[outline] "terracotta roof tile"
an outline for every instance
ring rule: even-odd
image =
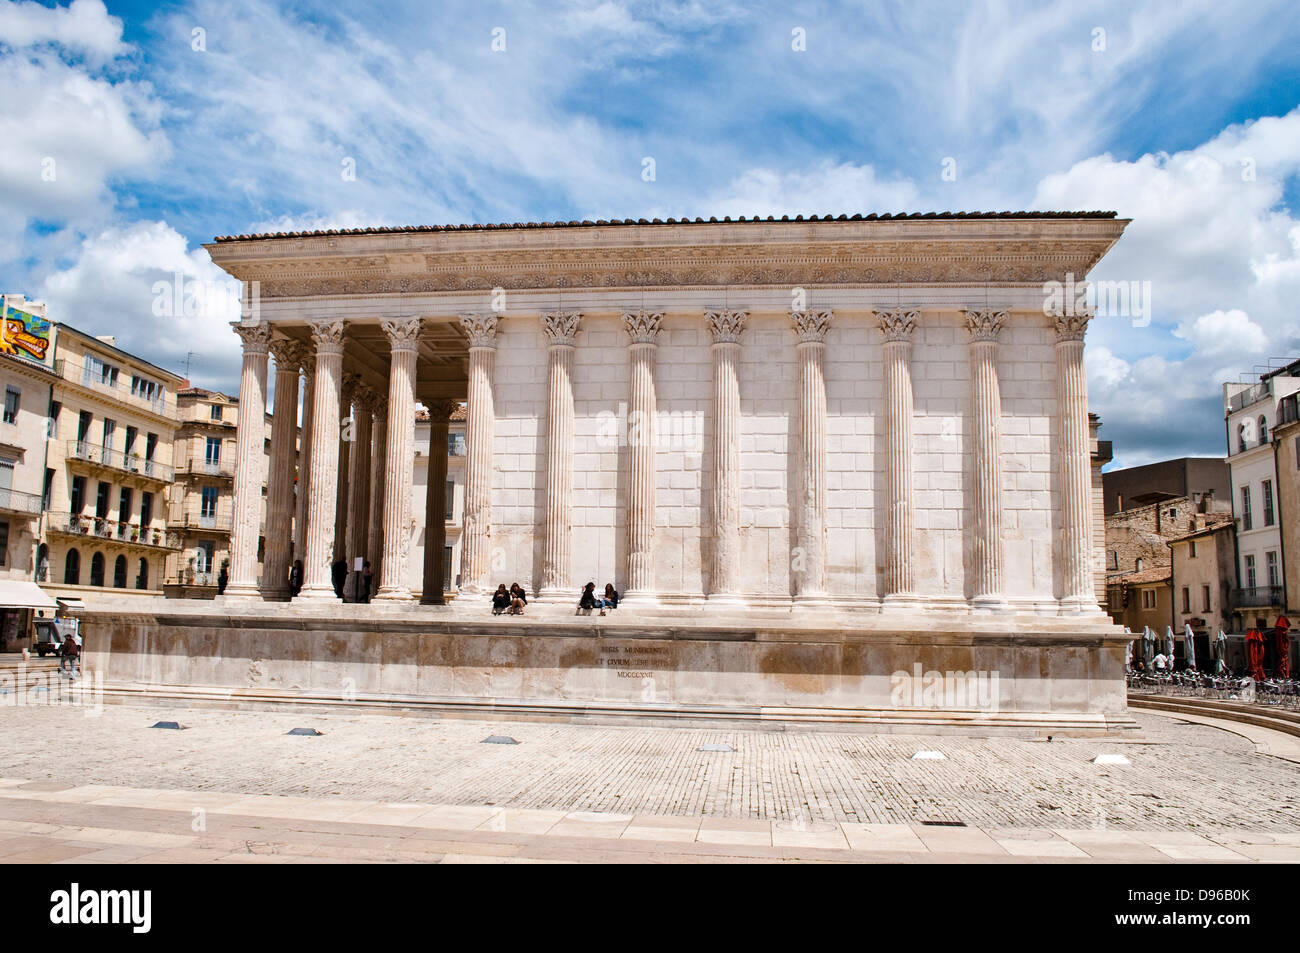
[[[592,227],[737,223],[866,221],[985,219],[1077,219],[1081,218],[1114,219],[1118,214],[1114,211],[1042,211],[954,212],[935,212],[885,213],[795,216],[753,216],[696,218],[585,220],[513,223],[477,224],[414,225],[230,235],[215,237],[215,242],[219,243],[259,239],[461,231],[575,228]]]

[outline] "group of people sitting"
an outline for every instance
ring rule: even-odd
[[[516,582],[508,588],[502,582],[492,596],[492,615],[509,614],[522,614],[527,604],[527,594],[523,587]],[[599,615],[603,616],[610,610],[617,608],[620,596],[611,583],[606,585],[603,597],[596,594],[594,582],[589,582],[582,591],[578,605],[578,613],[590,615],[593,610],[599,609]]]
[[[492,609],[493,615],[499,615],[503,613],[514,614],[522,614],[527,604],[527,596],[525,590],[517,583],[513,583],[507,591],[505,584],[500,584],[492,598]]]

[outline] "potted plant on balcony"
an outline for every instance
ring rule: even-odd
[[[156,529],[153,532],[153,545],[161,545],[162,535],[160,531]]]

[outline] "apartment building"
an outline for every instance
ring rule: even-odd
[[[176,426],[175,396],[184,378],[119,349],[113,336],[93,336],[64,323],[54,323],[54,376],[46,447],[43,527],[37,555],[37,576],[47,592],[75,597],[110,590],[142,596],[161,595],[166,557],[180,550],[180,537],[167,526],[167,498],[174,477],[173,442]]]
[[[1296,406],[1294,398],[1300,391],[1300,362],[1293,363],[1262,375],[1257,383],[1227,383],[1223,387],[1230,481],[1237,534],[1237,586],[1232,600],[1247,627],[1271,627],[1286,608],[1280,507],[1278,493],[1278,449],[1274,441],[1274,426],[1284,422],[1285,405]]]
[[[0,390],[5,398],[0,419],[0,645],[4,650],[26,648],[31,636],[31,621],[34,612],[53,612],[57,604],[35,584],[35,557],[40,528],[48,414],[54,382],[50,327],[43,304],[27,301],[23,295],[4,295],[0,307]]]
[[[181,549],[167,557],[164,593],[171,598],[213,598],[217,595],[222,568],[228,566],[233,515],[233,494],[238,398],[187,384],[177,393],[177,428],[174,446],[176,477],[171,490],[169,525],[180,535]],[[271,414],[266,414],[264,448],[269,465]],[[261,525],[265,529],[265,480],[263,486]],[[258,560],[260,565],[264,540],[259,538]]]

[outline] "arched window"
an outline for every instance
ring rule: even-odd
[[[49,550],[47,544],[41,543],[38,548],[37,558],[36,581],[41,582],[47,581],[49,569]]]
[[[65,558],[64,583],[71,585],[78,585],[80,572],[80,559],[78,550],[74,549],[70,549],[67,553]]]
[[[1268,422],[1266,416],[1262,415],[1258,418],[1259,436],[1259,441],[1260,445],[1266,444],[1268,441]]]
[[[1141,571],[1143,568],[1143,559],[1138,557],[1135,561],[1135,571]]]
[[[115,561],[113,583],[114,588],[126,588],[127,580],[127,562],[124,555],[118,555]]]
[[[1246,434],[1248,427],[1247,423],[1244,422],[1238,425],[1238,448],[1239,452],[1244,452],[1247,448]]]
[[[138,575],[136,581],[136,589],[143,590],[148,588],[149,566],[148,561],[145,557],[140,557],[138,567]]]
[[[90,570],[89,585],[97,587],[103,587],[105,580],[105,559],[102,553],[96,552],[92,557]]]

